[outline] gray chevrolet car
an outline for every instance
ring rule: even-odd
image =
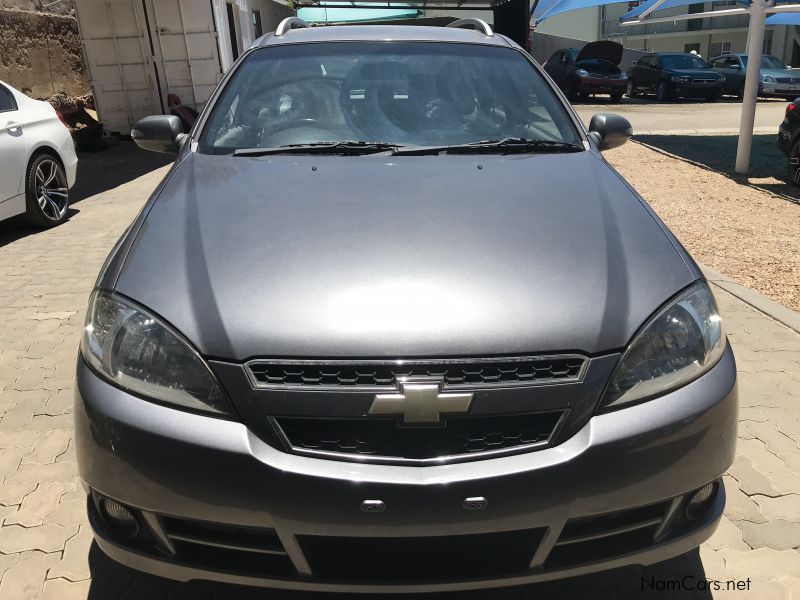
[[[178,580],[198,579],[305,590],[400,594],[516,585],[667,559],[693,549],[712,534],[724,507],[721,477],[733,460],[737,417],[736,366],[711,292],[699,268],[641,197],[606,162],[599,151],[621,144],[632,134],[628,122],[614,115],[596,115],[587,130],[548,76],[522,49],[477,20],[461,20],[445,28],[402,26],[309,27],[291,18],[244,53],[221,82],[188,135],[175,116],[147,117],[131,133],[143,148],[177,153],[175,164],[114,248],[102,270],[91,298],[77,366],[76,447],[96,541],[108,556],[135,569]]]

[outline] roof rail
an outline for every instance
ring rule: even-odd
[[[493,31],[486,21],[478,18],[462,18],[447,24],[446,27],[471,29],[481,31],[488,36],[494,36]]]
[[[310,26],[307,22],[297,17],[288,17],[281,21],[277,28],[275,32],[275,36],[281,36],[291,29],[306,28]]]

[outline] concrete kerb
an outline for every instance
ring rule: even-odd
[[[800,333],[800,314],[772,300],[720,273],[704,265],[700,266],[707,280],[714,285],[726,291],[767,316]]]

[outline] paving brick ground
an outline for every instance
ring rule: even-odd
[[[130,157],[141,167],[148,160],[122,144],[101,156],[83,159],[95,170],[69,223],[50,231],[32,231],[15,222],[0,225],[0,484],[0,600],[93,598],[100,599],[302,598],[307,596],[238,589],[196,582],[180,585],[130,571],[105,559],[93,544],[84,513],[84,498],[76,477],[71,418],[73,371],[86,301],[105,256],[167,169],[163,167],[138,177]],[[739,364],[741,405],[738,456],[725,481],[728,497],[727,511],[717,534],[697,552],[644,570],[634,569],[559,583],[501,592],[461,594],[457,598],[710,598],[712,594],[703,590],[642,590],[642,580],[716,580],[749,583],[749,591],[713,591],[713,598],[753,598],[759,600],[800,598],[800,335],[721,290],[715,290]]]

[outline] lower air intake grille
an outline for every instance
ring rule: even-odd
[[[168,517],[162,517],[161,521],[167,536],[175,547],[175,560],[185,564],[250,575],[271,576],[282,578],[295,577],[297,573],[274,529],[234,526]]]
[[[669,509],[670,501],[601,515],[571,519],[565,525],[555,546],[551,551],[546,562],[546,568],[563,568],[595,560],[599,560],[644,549],[653,544],[655,535],[663,523]]]
[[[441,427],[402,427],[396,419],[363,418],[357,419],[292,418],[282,417],[274,419],[294,450],[408,459],[430,459],[539,445],[546,445],[562,415],[562,411],[540,413],[485,417],[448,417]]]
[[[298,540],[315,576],[330,581],[356,581],[388,583],[412,583],[492,577],[525,573],[543,536],[544,528],[485,534],[411,538],[370,538],[315,536],[299,536]]]

